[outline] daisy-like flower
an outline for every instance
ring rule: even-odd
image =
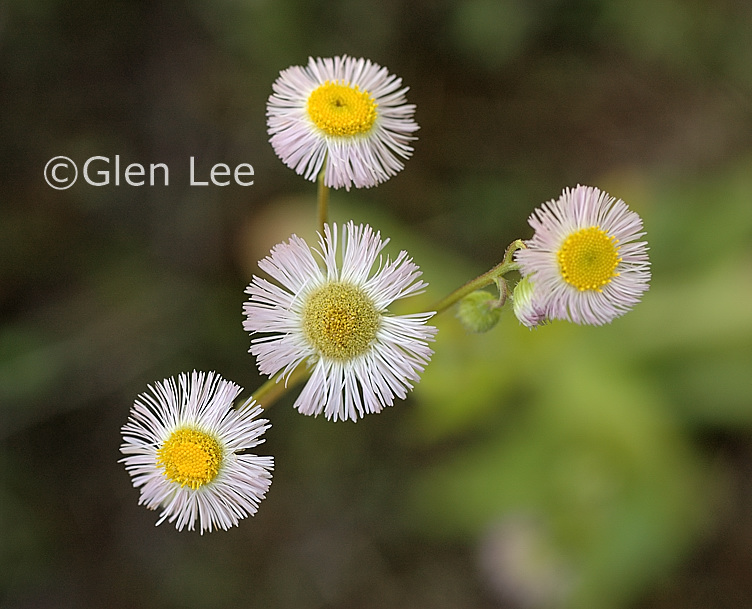
[[[394,397],[404,398],[433,353],[426,343],[434,338],[436,328],[425,325],[434,313],[395,316],[387,314],[387,307],[396,300],[421,292],[427,285],[418,279],[421,273],[404,250],[395,259],[383,261],[379,254],[387,242],[369,227],[350,222],[342,227],[341,262],[338,258],[338,226],[325,226],[319,250],[313,250],[297,236],[274,247],[270,255],[259,262],[259,267],[280,285],[255,276],[246,291],[251,297],[244,305],[244,327],[248,332],[269,334],[253,340],[250,350],[263,374],[273,376],[281,370],[285,379],[302,363],[311,367],[311,376],[294,404],[302,414],[317,415],[323,412],[327,419],[356,420],[368,413],[375,413],[393,404]],[[378,268],[371,274],[378,257]]]
[[[273,85],[273,92],[267,103],[268,130],[272,147],[285,164],[310,180],[315,180],[325,163],[325,185],[333,188],[370,187],[385,181],[403,168],[400,158],[407,159],[413,150],[409,144],[419,127],[413,119],[415,105],[406,103],[405,94],[408,88],[402,86],[402,80],[370,60],[342,57],[310,59],[307,66],[294,66],[283,70]]]
[[[120,450],[126,456],[122,459],[135,487],[140,489],[139,503],[150,509],[162,509],[157,525],[164,521],[175,522],[176,528],[193,530],[197,523],[201,532],[238,525],[240,519],[254,514],[270,485],[274,458],[257,456],[244,452],[264,442],[260,437],[269,426],[267,420],[255,418],[262,410],[250,399],[237,409],[233,408],[233,401],[243,389],[215,374],[194,371],[191,375],[185,374],[159,382],[137,397],[127,423],[122,427],[123,441]]]
[[[578,186],[573,189],[565,189],[558,200],[550,201],[534,211],[528,222],[535,231],[533,238],[525,242],[527,247],[514,252],[523,277],[529,277],[534,291],[530,302],[535,304],[535,315],[551,319],[562,319],[581,324],[602,325],[632,309],[649,286],[650,275],[647,242],[637,240],[644,235],[641,218],[623,202],[593,187]]]

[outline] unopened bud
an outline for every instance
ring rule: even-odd
[[[472,293],[465,297],[459,302],[456,315],[466,330],[475,333],[483,333],[489,331],[499,322],[501,311],[499,299],[489,292],[484,290],[479,290]]]
[[[513,308],[514,313],[518,320],[524,325],[529,328],[534,328],[545,323],[547,320],[544,309],[536,302],[534,285],[529,276],[524,276],[517,284],[512,294]]]

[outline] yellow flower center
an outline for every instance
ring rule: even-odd
[[[371,96],[367,91],[361,91],[357,85],[352,86],[348,84],[326,81],[309,95],[307,103],[307,111],[314,124],[327,135],[345,137],[368,133],[372,127],[377,117],[377,105]]]
[[[565,281],[581,291],[592,290],[601,291],[601,288],[619,274],[614,272],[621,259],[619,255],[618,239],[609,235],[598,226],[581,229],[569,235],[565,240],[557,253],[557,257],[561,274]]]
[[[174,431],[157,452],[157,466],[164,468],[164,474],[167,478],[184,486],[188,485],[194,490],[212,481],[217,475],[222,462],[222,450],[216,439],[207,433],[188,428],[182,428]]]
[[[320,287],[309,296],[304,306],[303,315],[303,330],[306,338],[317,350],[320,354],[330,358],[347,361],[366,352],[375,338],[379,327],[380,315],[371,300],[361,288],[347,283],[333,282]]]

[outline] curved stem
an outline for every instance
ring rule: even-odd
[[[485,273],[468,282],[435,304],[431,310],[435,310],[437,314],[444,311],[469,294],[475,291],[493,283],[507,273],[518,269],[518,265],[513,259],[514,252],[519,249],[525,248],[524,242],[518,239],[508,246],[503,259],[500,263]]]
[[[309,375],[309,371],[303,362],[294,370],[286,380],[282,379],[282,373],[270,378],[257,389],[251,396],[261,407],[265,409],[269,407],[290,389],[294,387]]]

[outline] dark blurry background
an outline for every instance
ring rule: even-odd
[[[0,7],[0,606],[4,608],[551,608],[752,608],[752,5],[746,0],[491,0],[439,1],[205,0],[119,1],[5,0]],[[258,514],[230,531],[201,535],[154,525],[157,515],[142,507],[119,460],[120,428],[135,397],[147,384],[194,368],[217,371],[252,391],[261,383],[241,325],[243,290],[270,246],[294,233],[313,234],[315,189],[276,159],[265,135],[265,104],[278,71],[312,57],[344,54],[370,58],[404,79],[421,128],[414,155],[402,173],[375,189],[332,193],[332,217],[371,222],[416,259],[430,285],[427,304],[497,262],[510,241],[532,235],[525,221],[534,207],[578,183],[595,185],[624,200],[645,219],[653,266],[652,288],[634,311],[603,329],[557,323],[530,333],[506,311],[499,326],[484,336],[467,336],[450,313],[441,317],[435,357],[410,399],[354,425],[299,416],[287,395],[267,413],[273,424],[259,453],[275,455],[275,480]],[[81,179],[70,190],[54,191],[42,179],[45,162],[60,154],[81,163],[91,156],[170,166],[170,186],[89,186]],[[214,163],[254,165],[254,186],[188,186],[190,156],[204,179]]]

